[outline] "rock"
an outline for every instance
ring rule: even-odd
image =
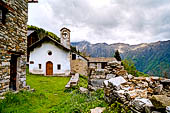
[[[170,97],[168,97],[165,95],[152,95],[152,98],[150,99],[152,103],[156,108],[156,109],[165,108],[168,106],[170,106]]]
[[[134,76],[130,74],[128,75],[128,79],[130,79],[134,78]]]
[[[91,91],[97,91],[98,87],[94,87],[90,85],[88,85],[88,89]]]
[[[88,93],[88,89],[83,87],[80,87],[79,89],[81,93]]]
[[[107,80],[113,78],[117,76],[114,74],[107,74],[106,77]]]
[[[150,83],[151,82],[151,78],[149,77],[145,77],[146,79],[146,81]]]
[[[147,80],[146,79],[146,77],[134,77],[134,80],[143,81]]]
[[[116,98],[117,99],[118,98],[122,103],[123,101],[123,103],[127,101],[126,97],[124,96],[125,92],[125,90],[118,90],[120,91],[116,91],[115,90],[114,95]]]
[[[5,97],[0,97],[0,101],[1,100],[5,99]]]
[[[91,79],[90,81],[89,79],[90,85],[92,85],[94,87],[99,87],[103,86],[103,84],[105,80],[106,79]]]
[[[109,82],[114,86],[120,86],[122,84],[127,82],[124,78],[120,76],[121,77],[117,77],[109,79]]]
[[[151,81],[156,81],[160,80],[160,77],[151,77]]]
[[[113,67],[115,67],[121,65],[121,62],[117,61],[110,61],[112,62],[108,62],[108,66],[109,65]]]
[[[104,86],[107,87],[108,87],[108,86],[109,82],[108,84],[109,80],[105,80],[104,82]]]
[[[136,110],[141,111],[141,112],[145,110],[145,107],[149,108],[152,107],[153,107],[153,106],[152,102],[148,99],[144,98],[135,98],[133,102],[132,103],[132,104],[135,108]]]
[[[166,112],[169,113],[170,113],[170,106],[167,106],[166,108]]]
[[[109,97],[111,93],[112,90],[109,88],[105,88],[104,90],[105,96]]]
[[[145,88],[149,86],[150,85],[146,82],[142,82],[143,86],[144,88],[145,86]]]
[[[154,90],[149,87],[147,90],[149,94],[150,92],[152,94]]]
[[[162,84],[158,85],[155,89],[154,87],[154,93],[159,94],[160,94],[163,88],[163,85]]]
[[[145,90],[138,89],[134,89],[134,90],[126,92],[129,97],[129,98],[133,99],[137,97],[146,98],[147,98],[147,91]]]
[[[94,109],[90,109],[90,112],[93,113],[101,113],[106,109],[101,107],[97,107]]]
[[[170,85],[170,79],[163,79],[165,80],[161,80],[162,85],[163,84],[167,84]]]
[[[121,70],[116,73],[118,76],[124,76],[128,74],[126,70]]]

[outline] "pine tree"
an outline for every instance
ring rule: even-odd
[[[115,58],[119,61],[121,61],[121,58],[118,50],[117,49],[114,55]]]

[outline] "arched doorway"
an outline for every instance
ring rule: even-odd
[[[53,63],[50,61],[49,60],[46,64],[46,75],[53,75]]]

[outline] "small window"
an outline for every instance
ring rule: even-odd
[[[61,64],[58,64],[57,67],[58,70],[61,70]]]
[[[76,60],[76,54],[72,54],[72,60]]]
[[[30,61],[30,64],[34,64],[34,61]]]
[[[48,51],[48,55],[52,55],[52,51]]]
[[[41,69],[42,68],[40,63],[39,65],[39,69]]]

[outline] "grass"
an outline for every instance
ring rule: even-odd
[[[74,113],[85,112],[89,112],[91,108],[108,106],[107,105],[102,98],[104,94],[105,93],[101,90],[102,91],[93,92],[89,94],[81,94],[78,90],[79,87],[87,87],[87,77],[80,75],[80,80],[78,86],[71,90],[65,90],[65,86],[69,80],[71,78],[67,77],[48,77],[37,75],[27,74],[27,84],[31,86],[31,88],[34,88],[35,90],[34,92],[22,91],[16,94],[10,92],[5,95],[6,99],[2,100],[0,100],[0,113],[50,113]]]

